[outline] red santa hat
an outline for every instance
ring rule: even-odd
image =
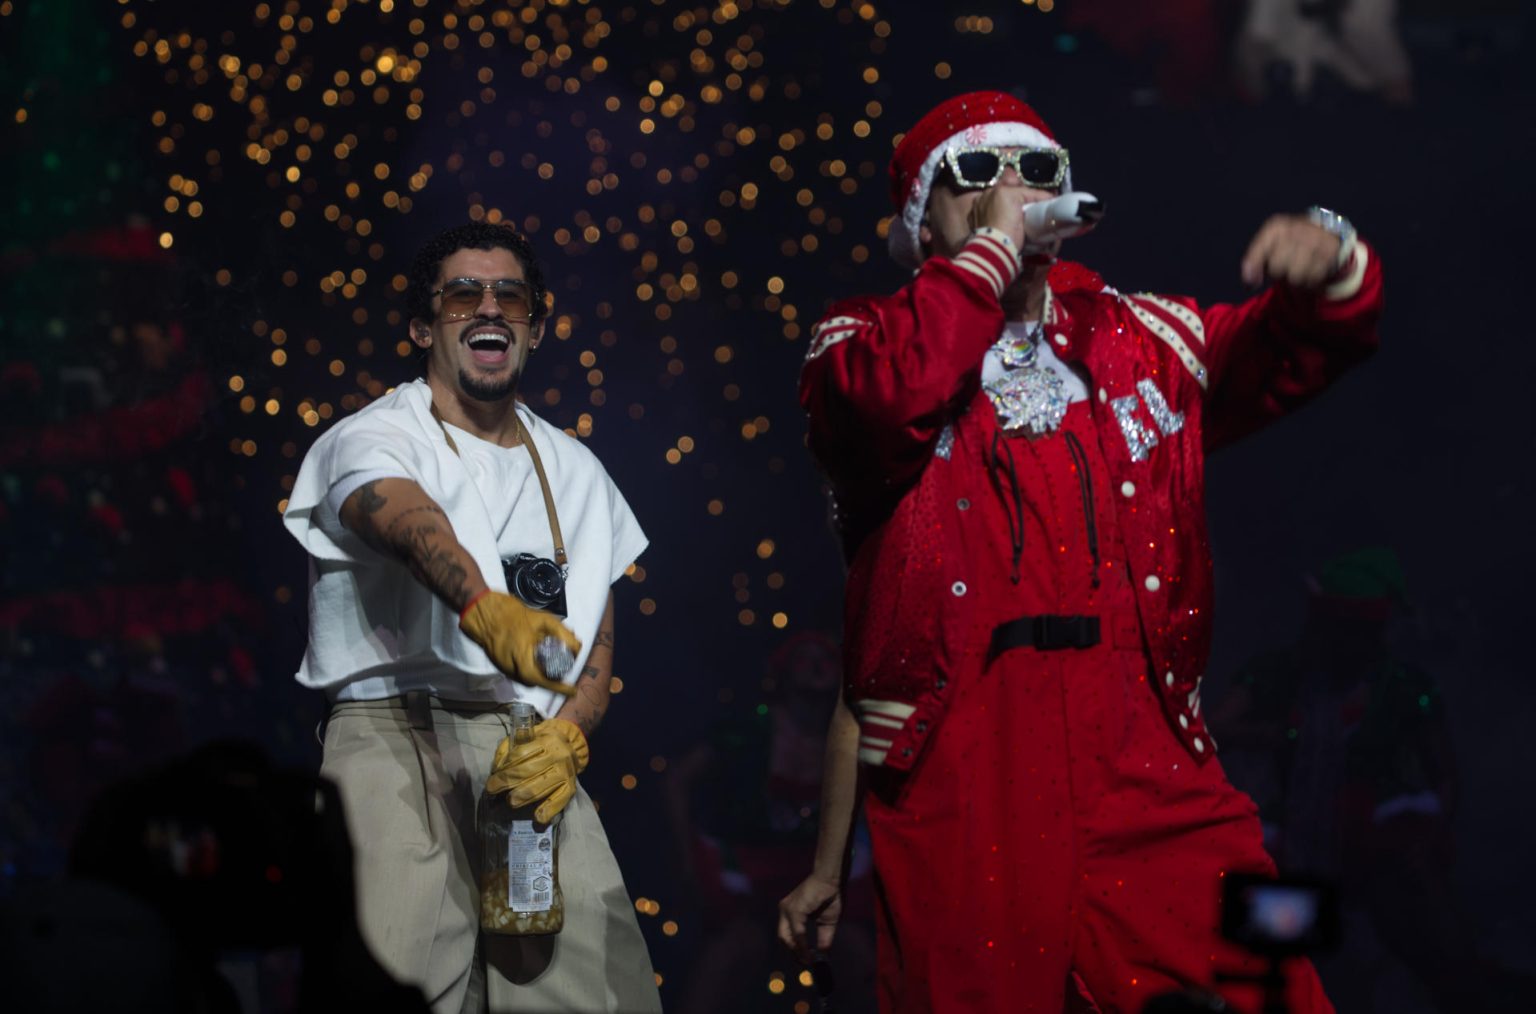
[[[963,94],[944,101],[919,120],[898,145],[890,163],[891,195],[897,213],[888,230],[888,248],[894,260],[915,270],[923,259],[919,231],[934,180],[948,148],[955,145],[1009,147],[1061,148],[1045,123],[1029,105],[1003,92],[988,91]],[[1070,190],[1070,175],[1064,182],[1064,190]]]

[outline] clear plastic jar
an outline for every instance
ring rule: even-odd
[[[484,866],[481,881],[481,927],[486,932],[507,935],[539,935],[559,932],[563,925],[563,898],[558,879],[558,814],[551,824],[541,824],[532,819],[538,804],[514,808],[503,794],[482,793],[478,814]],[[531,742],[537,715],[532,705],[516,701],[511,707],[513,745]]]

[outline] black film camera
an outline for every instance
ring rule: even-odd
[[[564,574],[561,568],[551,560],[521,552],[512,558],[501,560],[508,590],[530,607],[551,612],[563,618],[567,615]]]

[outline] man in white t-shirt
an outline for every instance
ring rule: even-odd
[[[452,228],[428,243],[413,261],[407,292],[410,338],[426,354],[426,379],[404,384],[333,427],[308,451],[283,520],[311,555],[309,646],[296,678],[332,700],[321,771],[339,784],[356,852],[360,920],[366,940],[393,975],[420,987],[437,1014],[477,1011],[660,1011],[655,976],[620,874],[591,801],[576,779],[589,760],[588,739],[607,709],[613,661],[613,585],[647,543],[627,504],[591,451],[515,400],[522,369],[541,339],[548,305],[542,275],[528,242],[509,227],[477,223]],[[537,803],[541,822],[563,812],[558,833],[565,928],[554,936],[513,937],[479,933],[477,802],[487,785],[520,806]],[[507,704],[531,702],[542,716],[531,744],[511,745]],[[551,637],[575,655],[568,674],[544,673]]]

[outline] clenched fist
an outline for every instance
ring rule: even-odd
[[[1305,289],[1317,289],[1331,281],[1340,269],[1341,240],[1338,236],[1302,215],[1275,215],[1268,220],[1256,234],[1242,260],[1242,279],[1254,287],[1265,282],[1279,282]]]

